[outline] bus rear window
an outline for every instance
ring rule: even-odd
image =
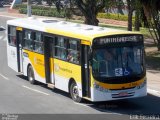
[[[10,26],[8,28],[8,41],[9,45],[14,46],[16,46],[16,27]]]

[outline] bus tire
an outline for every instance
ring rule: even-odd
[[[33,69],[31,65],[29,65],[27,72],[27,76],[29,81],[31,84],[35,84],[36,83],[34,75],[34,73]]]
[[[70,86],[70,90],[69,88],[70,91],[70,95],[71,97],[74,101],[79,103],[82,102],[82,98],[80,97],[79,96],[78,87],[76,83],[74,82],[72,82]]]

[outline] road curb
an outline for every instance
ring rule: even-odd
[[[155,96],[160,97],[160,92],[159,91],[148,88],[147,91],[147,93],[151,94]]]

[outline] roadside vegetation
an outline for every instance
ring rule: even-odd
[[[53,17],[66,18],[66,17],[70,19],[67,19],[73,22],[82,23],[83,23],[84,19],[84,17],[82,16],[74,15],[74,18],[73,15],[69,14],[68,15],[64,9],[63,9],[59,12],[58,13],[57,8],[49,6],[45,7],[47,6],[42,6],[32,5],[32,13],[33,15],[44,16]],[[125,15],[110,13],[103,13],[105,12],[101,13],[102,12],[98,13],[97,17],[99,20],[102,19],[108,19],[122,21],[126,21],[127,23],[128,18],[128,17],[129,16]],[[105,27],[114,28],[123,30],[127,30],[127,26],[114,25],[112,24],[106,24],[108,23],[104,21],[99,24],[99,25]],[[27,14],[27,5],[25,4],[22,4],[14,6],[14,9],[20,10],[18,11],[22,14]],[[141,27],[140,31],[145,37],[146,38],[152,38],[152,37],[149,32],[147,28]],[[134,18],[133,16],[132,21],[135,21],[135,17]]]
[[[65,18],[65,13],[63,9],[60,13],[59,13],[56,8],[47,7],[43,6],[40,6],[32,5],[32,14],[34,15],[43,16],[54,17]],[[19,10],[19,13],[23,14],[27,14],[27,5],[25,4],[20,4],[22,5],[17,5],[13,8]]]
[[[147,49],[151,49],[151,50],[156,47],[157,47],[156,51],[160,51],[160,8],[157,6],[160,6],[160,1],[158,0],[126,0],[125,2],[122,0],[68,0],[46,0],[48,6],[44,6],[40,1],[42,0],[36,0],[40,3],[38,5],[32,5],[32,14],[35,15],[53,17],[66,18],[66,20],[93,25],[98,25],[106,27],[119,29],[132,31],[136,31],[141,32],[144,36],[144,38],[148,40],[152,43],[152,47],[147,45],[144,47]],[[27,5],[25,4],[21,4],[23,5],[18,5],[13,8],[18,9],[20,13],[25,14],[27,13]],[[125,23],[125,25],[121,25],[111,24],[106,20],[110,20],[121,21]],[[148,55],[153,57],[151,58],[155,59],[153,54],[151,54],[147,52],[147,54],[148,60],[152,59],[148,57]],[[116,8],[117,13],[110,12],[111,10]],[[124,14],[123,9],[127,9],[127,14]],[[157,67],[160,62],[159,58],[158,60],[157,58]],[[68,2],[62,4],[61,1],[66,1]],[[159,52],[157,53],[155,54],[159,54]]]

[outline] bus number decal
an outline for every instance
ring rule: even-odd
[[[125,69],[121,68],[116,68],[115,71],[115,76],[121,76],[125,75],[126,76],[130,74],[129,69],[128,71],[125,67]]]
[[[116,68],[115,71],[115,76],[123,76],[123,69],[121,68]]]

